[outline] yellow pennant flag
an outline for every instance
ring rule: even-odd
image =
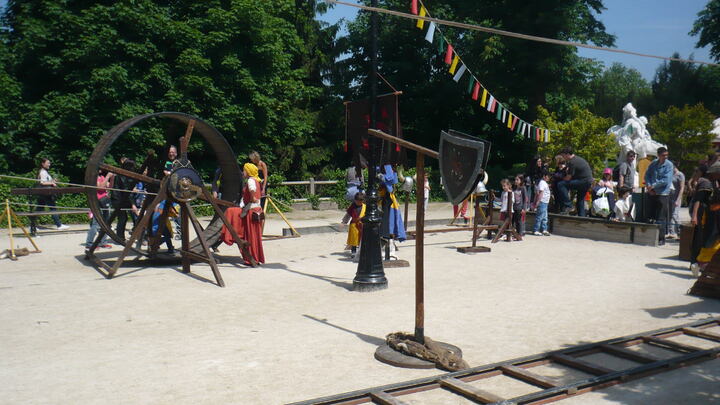
[[[511,113],[509,113],[507,124],[507,128],[512,128],[513,116],[513,114]]]
[[[456,54],[454,57],[454,58],[450,67],[449,73],[452,75],[454,75],[458,64],[459,62],[459,56]]]
[[[418,19],[416,25],[417,28],[422,29],[424,28],[424,25],[425,21],[421,19]],[[426,10],[424,6],[421,6],[421,8],[419,14],[420,17],[425,17],[426,15]]]
[[[480,107],[486,107],[488,92],[487,90],[483,88],[483,91],[480,105],[482,106]]]

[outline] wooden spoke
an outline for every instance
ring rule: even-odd
[[[150,219],[153,215],[145,215],[136,226],[129,239],[125,241],[124,249],[113,266],[109,273],[110,278],[115,274],[127,255],[133,244],[147,228]],[[159,191],[148,208],[148,212],[153,212],[158,204],[163,200],[167,199],[166,191],[167,185],[167,181],[162,181]],[[164,224],[160,224],[161,227]]]
[[[189,145],[190,139],[192,135],[196,121],[191,119],[188,123],[184,136],[180,140],[180,156],[186,159],[187,157],[187,150]]]
[[[181,229],[182,247],[181,251],[182,259],[182,267],[184,273],[190,273],[191,257],[186,252],[190,251],[189,234],[189,216],[188,212],[189,208],[189,204],[183,204],[183,205],[180,211],[181,225]],[[204,231],[200,230],[201,231],[197,231],[198,235],[202,235]]]
[[[225,284],[220,273],[213,255],[210,249],[201,227],[197,218],[194,212],[191,207],[187,203],[182,203],[183,211],[187,211],[187,215],[195,230],[199,241],[202,247],[208,258],[209,264],[212,270],[218,285],[221,287],[225,287]]]
[[[252,255],[249,249],[249,243],[238,235],[235,229],[230,223],[224,213],[215,202],[215,201],[206,189],[203,188],[203,194],[210,202],[215,212],[228,230],[237,244],[242,256],[248,259],[252,267],[257,267],[258,264]]]
[[[99,166],[101,169],[139,181],[148,184],[156,185],[160,185],[161,181],[152,177],[147,176],[137,173],[114,166],[102,163]]]

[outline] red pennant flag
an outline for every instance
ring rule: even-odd
[[[412,0],[411,5],[411,12],[412,14],[417,15],[418,13],[418,1],[416,0]]]
[[[445,64],[449,64],[448,65],[452,64],[453,59],[453,55],[454,51],[452,45],[448,43],[445,58]]]
[[[536,141],[539,141],[540,139],[540,128],[536,128]]]
[[[519,118],[516,116],[515,115],[512,125],[511,130],[515,130],[515,128],[518,122]]]
[[[476,81],[474,85],[474,86],[472,94],[472,100],[478,100],[479,96],[480,85],[479,82]]]

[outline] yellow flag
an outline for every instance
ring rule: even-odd
[[[486,107],[488,92],[487,90],[483,88],[483,92],[481,100],[481,107]]]
[[[510,112],[508,117],[507,124],[507,128],[512,128],[513,116],[512,112],[511,114]]]
[[[457,54],[454,57],[454,58],[450,67],[449,73],[452,75],[454,75],[458,64],[459,62],[459,55],[458,57]]]
[[[418,19],[416,25],[417,28],[422,29],[424,28],[424,25],[425,21],[421,19]],[[425,17],[426,15],[426,10],[424,6],[421,6],[421,8],[419,14],[420,17]]]

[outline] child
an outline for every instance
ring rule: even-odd
[[[536,211],[536,215],[533,234],[537,236],[550,236],[548,229],[548,207],[550,200],[550,189],[547,182],[550,180],[551,176],[548,172],[544,172],[541,179],[536,186],[536,194],[534,207]]]
[[[513,187],[513,225],[518,233],[523,236],[525,235],[525,214],[529,202],[524,183],[524,177],[521,173],[515,177]]]
[[[346,224],[350,221],[348,232],[347,243],[351,250],[351,257],[354,257],[357,252],[357,249],[360,244],[362,236],[362,224],[361,220],[365,215],[366,206],[364,202],[365,195],[362,191],[355,194],[353,203],[349,206],[341,223]]]
[[[424,188],[424,211],[427,212],[430,194],[431,187],[430,186],[429,178],[430,174],[429,171],[425,171]]]
[[[500,219],[504,220],[512,216],[513,210],[513,193],[510,181],[507,179],[502,179],[500,183],[502,188],[501,201]]]
[[[623,186],[618,189],[618,194],[619,200],[614,204],[615,221],[632,221],[634,213],[634,207],[632,201],[632,188],[625,186]]]

